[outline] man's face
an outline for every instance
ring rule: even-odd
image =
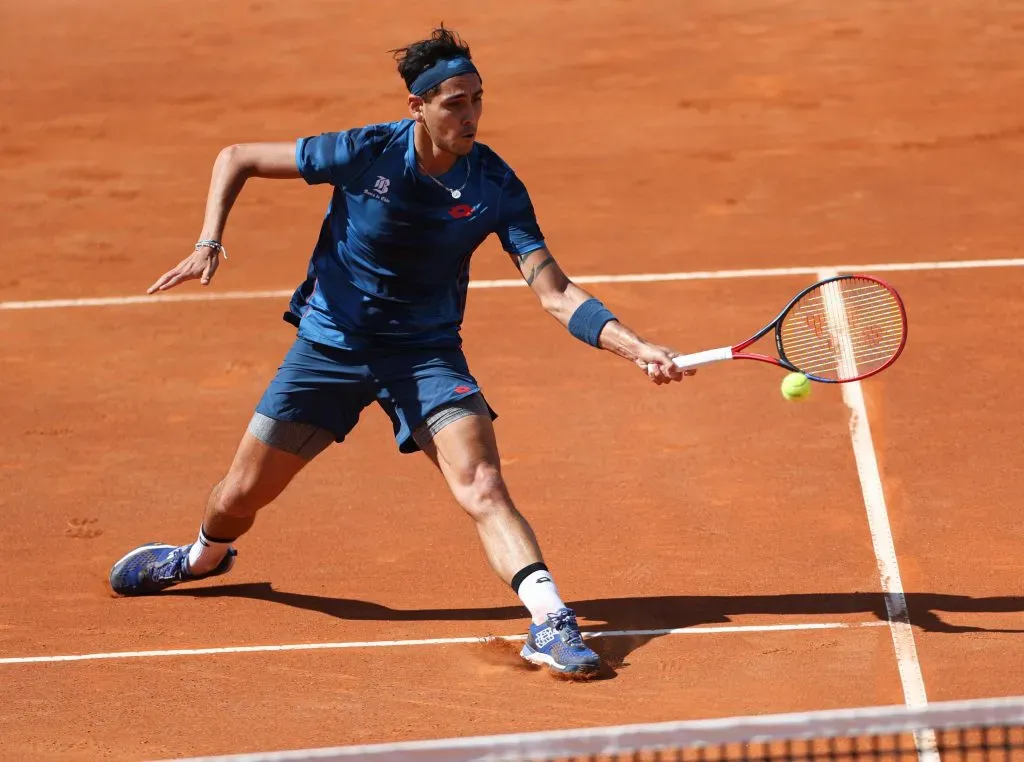
[[[465,74],[446,80],[440,86],[439,92],[428,101],[414,96],[410,97],[410,106],[416,119],[424,124],[435,145],[451,154],[466,155],[472,150],[483,108],[482,100],[483,92],[481,78],[475,74]]]

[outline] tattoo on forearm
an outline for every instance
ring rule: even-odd
[[[526,278],[527,285],[531,285],[539,274],[548,266],[554,263],[554,258],[550,255],[548,255],[531,269],[530,274]]]

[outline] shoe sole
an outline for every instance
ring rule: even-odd
[[[112,568],[108,580],[111,588],[115,593],[125,596],[140,595],[151,594],[146,592],[138,592],[131,589],[119,590],[115,584],[115,578],[123,569],[125,565],[137,556],[143,553],[148,552],[155,548],[173,548],[177,546],[155,542],[143,545],[135,549],[124,556],[115,563]]]
[[[551,656],[534,650],[527,645],[524,645],[520,653],[521,658],[534,664],[547,667],[560,673],[566,673],[578,675],[596,675],[599,670],[599,665],[562,665],[557,663]]]

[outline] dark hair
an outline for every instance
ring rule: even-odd
[[[443,24],[439,27],[434,29],[428,39],[418,41],[391,51],[398,63],[398,72],[405,82],[408,89],[412,84],[421,73],[441,60],[459,57],[471,59],[470,48],[457,33],[445,28]],[[438,92],[439,86],[425,93],[425,100],[433,97]]]

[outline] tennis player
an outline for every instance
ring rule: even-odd
[[[174,585],[224,574],[232,568],[236,553],[232,544],[252,527],[258,511],[276,498],[302,468],[333,442],[342,442],[356,424],[362,409],[375,401],[389,414],[400,453],[423,451],[442,473],[454,496],[474,521],[491,567],[517,593],[533,619],[522,657],[561,672],[589,675],[598,671],[599,657],[582,641],[574,613],[562,600],[530,526],[513,503],[502,476],[490,409],[467,365],[460,341],[472,253],[494,232],[545,309],[577,339],[632,361],[657,385],[677,381],[687,374],[671,363],[675,353],[637,337],[599,301],[568,280],[547,248],[524,184],[493,150],[476,141],[482,112],[483,82],[464,41],[442,26],[425,39],[393,52],[408,90],[409,119],[304,138],[294,142],[234,145],[221,151],[214,165],[202,234],[192,253],[150,286],[148,293],[162,292],[195,278],[207,286],[217,271],[227,216],[248,177],[294,179],[333,186],[333,193],[304,281],[296,290],[284,319],[297,326],[297,338],[258,404],[226,476],[212,489],[196,542],[185,545],[149,544],[136,548],[115,563],[109,577],[113,590],[124,595],[154,594]]]

